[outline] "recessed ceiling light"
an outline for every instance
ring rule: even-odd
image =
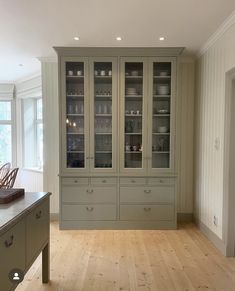
[[[121,41],[123,39],[120,37],[116,37],[117,42],[118,41]]]
[[[165,39],[166,38],[162,36],[160,37],[159,38],[160,41],[164,41]]]
[[[76,37],[75,35],[74,40],[78,41],[80,39],[77,35]]]

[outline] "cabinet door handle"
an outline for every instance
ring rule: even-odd
[[[87,160],[91,158],[90,157],[86,157]]]
[[[93,158],[95,157],[90,157],[91,160],[95,159]]]
[[[74,183],[78,183],[78,180],[74,180]]]
[[[42,213],[41,209],[40,211],[36,213],[35,217],[36,219],[40,219],[42,214]]]
[[[108,181],[104,179],[103,181],[102,179],[102,183],[106,183]]]
[[[151,193],[151,190],[144,190],[145,193]]]
[[[134,180],[131,180],[132,183],[136,183],[136,180],[132,179]]]
[[[164,183],[164,180],[160,179],[159,181],[160,183]]]
[[[89,190],[91,189],[87,189],[86,192],[90,194],[93,193],[93,189]]]
[[[12,235],[11,235],[9,240],[5,240],[5,242],[4,243],[6,248],[8,248],[13,245],[14,236]]]
[[[150,207],[146,208],[145,206],[144,211],[147,212],[151,211],[151,208]]]
[[[86,207],[86,209],[87,211],[91,212],[95,209],[92,207]]]

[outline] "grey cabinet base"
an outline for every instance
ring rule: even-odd
[[[69,220],[71,221],[61,221],[60,224],[60,229],[62,230],[75,229],[105,229],[120,230],[124,229],[143,230],[149,230],[170,229],[177,229],[177,223],[174,221],[73,221]]]

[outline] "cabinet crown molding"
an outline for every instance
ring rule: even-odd
[[[117,57],[124,56],[131,56],[133,57],[138,56],[136,57],[143,56],[165,56],[170,57],[178,56],[183,52],[184,48],[185,47],[54,47],[54,48],[58,55],[69,56],[88,56],[86,57],[93,56],[113,56]]]

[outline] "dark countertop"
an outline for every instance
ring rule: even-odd
[[[5,204],[0,204],[0,235],[7,230],[14,224],[24,216],[42,200],[51,195],[51,193],[49,192],[26,192],[24,196],[19,198],[12,202]]]

